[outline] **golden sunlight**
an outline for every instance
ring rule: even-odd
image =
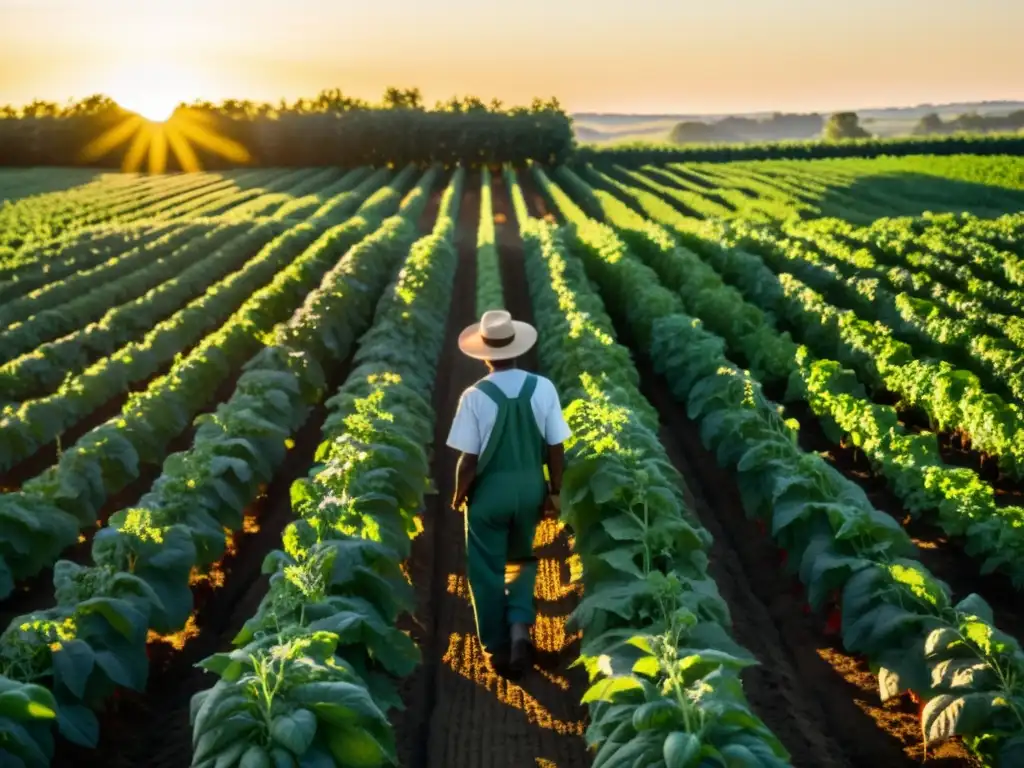
[[[135,60],[123,62],[112,82],[108,84],[105,90],[112,99],[125,110],[133,113],[150,122],[161,123],[170,119],[179,104],[192,100],[199,91],[197,79],[183,68],[174,66],[164,62]]]
[[[122,162],[122,170],[129,172],[139,171],[146,165],[150,173],[162,173],[167,170],[168,150],[173,153],[183,171],[190,172],[203,170],[194,146],[240,165],[251,160],[248,151],[239,143],[218,134],[212,116],[200,111],[183,108],[176,110],[165,122],[155,122],[133,113],[88,144],[81,152],[80,161],[87,163],[95,162],[126,143],[131,142]]]
[[[522,711],[528,722],[542,728],[564,735],[583,736],[586,727],[583,721],[558,719],[534,697],[517,684],[497,675],[484,655],[478,638],[473,634],[450,633],[448,648],[441,660],[449,669],[489,691],[505,705]]]

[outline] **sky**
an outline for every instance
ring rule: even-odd
[[[347,94],[376,100],[387,85],[421,88],[428,104],[457,93],[499,98],[509,104],[528,103],[535,96],[557,96],[569,111],[699,114],[771,110],[809,111],[1003,99],[1024,100],[1024,0],[513,0],[187,0],[0,0],[0,103],[20,104],[36,98],[60,101],[102,91],[121,101],[245,98],[276,101],[339,86]]]

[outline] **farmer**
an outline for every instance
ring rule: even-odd
[[[534,594],[538,563],[533,553],[534,536],[542,514],[554,516],[558,513],[564,454],[563,443],[572,434],[562,415],[559,397],[551,380],[517,369],[516,360],[534,346],[538,332],[527,323],[513,320],[507,311],[490,311],[460,334],[459,347],[463,354],[486,363],[490,374],[463,393],[446,444],[459,452],[452,509],[460,510],[468,503],[466,518],[467,573],[480,640],[496,671],[514,678],[529,669],[533,650],[530,631],[535,619]],[[545,482],[544,463],[548,464],[550,482]],[[506,565],[513,565],[506,588]]]

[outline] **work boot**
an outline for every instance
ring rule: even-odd
[[[490,653],[485,652],[485,657],[491,667],[499,676],[508,678],[510,671],[510,651],[506,648]]]
[[[523,623],[516,623],[511,626],[511,656],[509,666],[510,674],[515,677],[519,677],[531,667],[534,648],[530,634],[530,625]]]

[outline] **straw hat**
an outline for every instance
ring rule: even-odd
[[[459,336],[459,348],[466,356],[480,360],[506,360],[518,357],[530,350],[536,342],[538,334],[535,328],[528,323],[512,320],[510,313],[503,310],[492,310],[484,313],[480,321],[466,328]]]

